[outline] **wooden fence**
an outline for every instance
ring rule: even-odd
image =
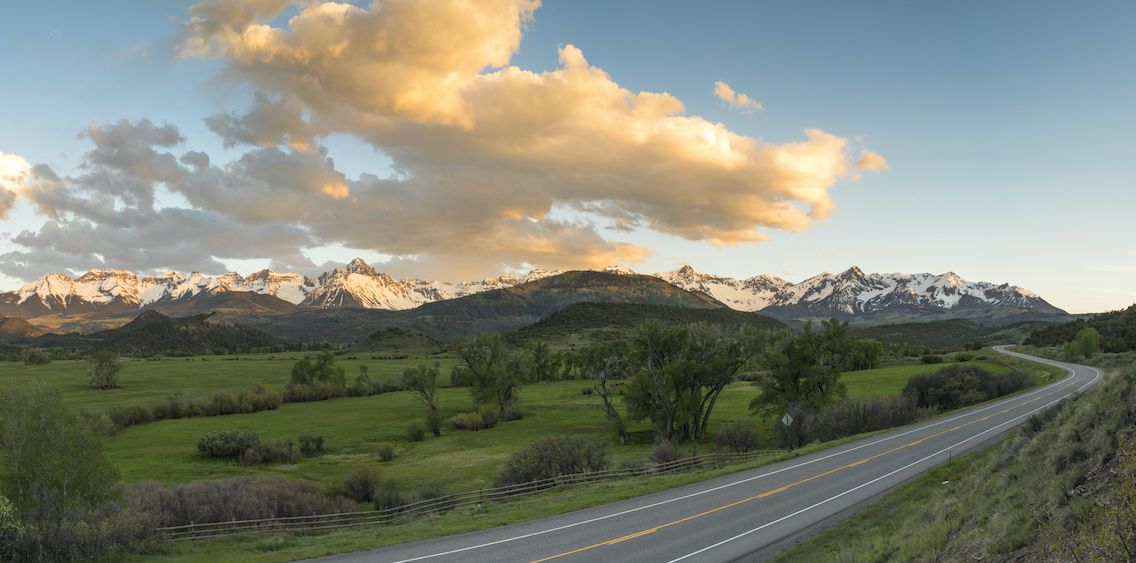
[[[155,530],[161,537],[173,542],[209,539],[232,535],[327,530],[359,526],[388,524],[392,522],[456,508],[526,496],[569,486],[593,483],[631,477],[665,474],[706,466],[714,466],[743,461],[783,452],[781,449],[756,452],[740,453],[717,453],[692,457],[655,465],[574,474],[520,484],[447,495],[387,509],[344,513],[191,524],[159,528]]]

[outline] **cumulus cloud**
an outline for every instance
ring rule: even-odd
[[[760,111],[764,109],[763,104],[751,98],[746,94],[737,92],[729,85],[723,81],[716,81],[714,89],[714,94],[732,107],[743,111],[747,113],[751,113],[755,111]]]
[[[860,151],[846,138],[812,128],[793,142],[771,143],[731,131],[726,125],[688,114],[681,101],[668,93],[627,90],[570,43],[559,50],[559,67],[538,73],[509,64],[539,3],[533,0],[435,1],[392,0],[361,7],[345,3],[274,0],[204,0],[192,6],[177,49],[182,56],[219,57],[225,64],[224,76],[250,84],[256,93],[248,110],[210,116],[204,122],[229,147],[244,147],[244,153],[230,162],[217,162],[205,153],[183,149],[185,141],[175,127],[144,121],[93,125],[85,135],[94,146],[75,176],[60,176],[46,167],[34,169],[23,183],[28,196],[51,222],[42,232],[21,234],[19,243],[34,252],[49,250],[90,257],[96,250],[64,240],[72,235],[122,243],[132,250],[102,255],[132,265],[152,259],[176,268],[177,253],[236,258],[277,258],[300,267],[311,267],[302,249],[335,244],[397,256],[392,266],[438,276],[494,272],[505,266],[592,267],[643,260],[649,249],[607,237],[644,228],[690,240],[729,245],[764,240],[767,230],[801,231],[831,211],[830,189],[862,171],[886,170],[884,157]],[[322,140],[331,133],[353,135],[390,159],[394,174],[350,177],[339,170]],[[180,237],[207,228],[231,238],[205,236],[198,245],[182,246],[152,229],[161,221]],[[715,92],[739,109],[758,110],[761,104],[719,82]],[[193,209],[154,209],[159,188],[179,194]]]
[[[27,160],[20,156],[0,151],[0,219],[6,219],[20,194],[24,191],[24,187],[31,173],[31,167]]]

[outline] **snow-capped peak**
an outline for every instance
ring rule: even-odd
[[[0,295],[0,305],[35,306],[54,312],[81,306],[108,306],[145,307],[152,304],[190,299],[199,295],[226,292],[248,292],[274,296],[294,304],[317,307],[357,307],[399,310],[413,308],[424,304],[512,286],[560,274],[553,270],[533,269],[526,273],[508,273],[474,282],[447,282],[417,279],[398,279],[377,270],[358,258],[313,279],[297,274],[266,269],[243,276],[233,271],[215,277],[195,272],[186,275],[170,270],[159,274],[142,276],[125,270],[94,269],[75,279],[63,274],[49,274],[12,292]],[[796,315],[858,315],[905,307],[945,311],[968,306],[998,306],[1050,312],[1061,312],[1032,292],[1014,285],[967,281],[952,271],[941,274],[867,274],[855,265],[838,274],[822,273],[795,284],[768,273],[740,279],[701,273],[689,265],[653,275],[687,290],[705,293],[732,308],[747,311],[771,310],[772,314],[789,309]],[[636,275],[629,267],[612,265],[601,271],[621,275]]]

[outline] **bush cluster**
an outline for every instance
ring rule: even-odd
[[[426,426],[422,421],[417,420],[413,420],[408,423],[406,431],[408,439],[413,442],[419,442],[425,440]]]
[[[943,368],[934,373],[916,376],[909,380],[902,393],[904,397],[913,402],[916,407],[946,410],[954,409],[1003,396],[1032,386],[1035,382],[1034,377],[1017,369],[1004,374],[994,374],[980,367],[971,365],[957,365]]]
[[[477,412],[461,413],[451,417],[447,421],[447,425],[453,429],[477,431],[492,428],[497,424],[498,418],[498,414],[496,410],[490,406],[486,405],[482,405]]]
[[[683,458],[682,454],[679,450],[672,442],[664,440],[657,443],[651,455],[651,459],[660,464],[676,461]]]
[[[226,392],[216,392],[210,400],[199,399],[186,392],[179,392],[168,396],[166,402],[150,408],[135,405],[111,408],[109,416],[117,431],[132,426],[161,420],[236,414],[244,414],[277,409],[284,400],[282,395],[258,385],[254,390],[242,392],[236,395]]]
[[[298,441],[287,439],[271,442],[262,441],[256,433],[238,430],[208,432],[197,441],[197,449],[202,456],[213,458],[236,459],[243,465],[256,465],[268,463],[296,463],[301,457],[318,455],[324,452],[324,437],[316,435],[305,435],[300,437]]]
[[[541,440],[514,454],[501,470],[498,480],[500,486],[530,482],[565,475],[603,470],[607,468],[609,463],[606,443],[600,441],[568,436],[552,436]]]
[[[307,481],[274,477],[248,476],[225,479],[195,482],[176,486],[167,486],[155,481],[146,481],[124,485],[123,496],[127,506],[131,511],[147,516],[158,526],[167,526],[252,519],[298,516],[346,512],[354,510],[355,506],[346,498],[324,494],[313,484]]]
[[[715,443],[719,451],[735,453],[743,453],[757,450],[760,445],[760,438],[754,426],[747,421],[739,420],[724,426],[715,434]]]
[[[236,458],[244,452],[260,443],[259,435],[249,431],[231,430],[210,432],[199,438],[196,446],[199,453],[206,457],[215,458]]]
[[[0,561],[52,561],[111,560],[146,550],[153,542],[153,521],[145,515],[135,514],[116,505],[110,504],[93,510],[71,515],[65,519],[50,541],[45,541],[41,534],[37,533],[35,526],[22,523],[17,520],[5,521],[4,507],[0,505]]]
[[[304,402],[325,400],[344,397],[352,397],[369,396],[405,390],[400,384],[392,382],[376,381],[361,378],[347,386],[340,386],[335,383],[315,381],[307,383],[290,383],[285,387],[284,396],[285,402]]]
[[[828,405],[809,415],[806,419],[804,431],[806,442],[815,440],[826,441],[862,433],[909,424],[920,418],[920,412],[913,402],[902,396],[864,399],[847,399]]]

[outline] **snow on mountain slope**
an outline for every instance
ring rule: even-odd
[[[700,273],[687,265],[675,270],[658,273],[654,275],[688,291],[698,291],[709,295],[734,309],[745,311],[759,311],[771,304],[775,295],[792,285],[788,282],[775,276],[762,275],[743,280]]]
[[[474,282],[446,282],[416,279],[398,279],[378,271],[359,258],[346,265],[311,279],[299,274],[262,270],[245,277],[233,272],[211,277],[194,272],[186,276],[173,271],[142,277],[125,270],[96,269],[74,279],[62,274],[49,274],[13,292],[0,294],[0,309],[45,314],[111,306],[138,308],[228,292],[248,292],[278,297],[290,303],[319,308],[356,307],[393,310],[411,309],[420,305],[513,286],[561,273],[537,268],[523,275],[511,273]],[[1005,307],[1047,313],[1063,313],[1032,292],[1014,285],[966,281],[953,272],[942,274],[866,274],[855,266],[838,274],[822,273],[795,284],[770,274],[741,279],[699,273],[688,265],[671,271],[656,273],[657,277],[686,290],[702,292],[737,310],[813,315],[863,315],[898,309],[910,309],[946,311],[978,307]],[[635,272],[623,266],[609,266],[604,272],[633,276]]]
[[[316,287],[308,292],[303,304],[322,308],[343,307],[360,307],[377,309],[402,310],[413,308],[425,303],[456,298],[484,291],[509,287],[557,274],[559,272],[538,269],[523,275],[508,274],[476,282],[444,282],[416,279],[395,279],[384,273],[378,272],[361,259],[355,259],[347,265],[320,276]]]

